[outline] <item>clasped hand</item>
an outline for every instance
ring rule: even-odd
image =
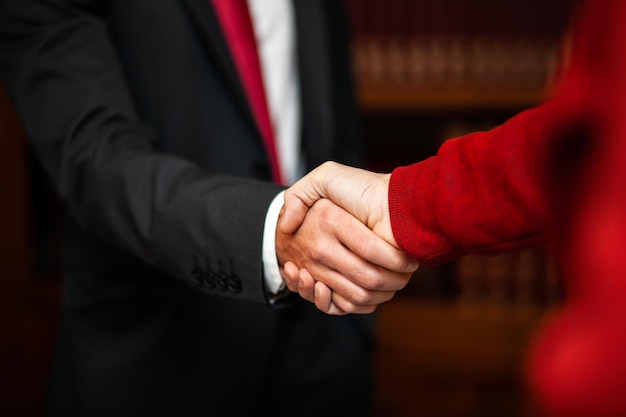
[[[284,206],[279,217],[276,240],[278,257],[283,279],[290,290],[316,305],[318,309],[328,314],[339,315],[350,313],[371,313],[380,304],[392,298],[397,291],[405,287],[412,274],[420,265],[398,249],[390,225],[387,194],[390,175],[374,173],[328,161],[312,171],[286,191]]]

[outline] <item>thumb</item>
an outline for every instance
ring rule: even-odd
[[[291,234],[295,233],[302,223],[308,211],[309,207],[306,203],[288,190],[284,195],[284,205],[279,216],[279,224],[278,226],[281,233],[286,234]]]
[[[285,191],[284,196],[284,205],[279,220],[279,230],[285,234],[291,234],[296,232],[304,220],[309,209],[317,200],[324,197],[324,191],[320,191],[320,179],[318,174],[326,163],[314,170],[298,181]]]

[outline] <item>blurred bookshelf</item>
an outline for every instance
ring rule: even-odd
[[[349,18],[353,34],[352,45],[354,67],[359,89],[359,99],[364,111],[423,111],[517,109],[535,105],[545,99],[554,80],[560,70],[564,49],[563,36],[567,29],[573,0],[553,0],[548,2],[537,0],[502,2],[495,0],[345,0],[348,7]]]
[[[367,153],[366,168],[387,173],[397,166],[410,164],[434,155],[445,140],[472,132],[491,129],[521,111],[538,105],[549,98],[566,62],[568,29],[576,0],[526,1],[466,0],[345,0],[352,32],[352,56]],[[376,416],[452,416],[527,416],[531,414],[522,381],[524,356],[532,337],[551,312],[558,308],[563,298],[562,286],[548,253],[541,249],[530,249],[494,256],[468,256],[437,268],[420,267],[407,287],[391,301],[379,307],[376,362]]]

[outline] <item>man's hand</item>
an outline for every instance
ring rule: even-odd
[[[288,275],[298,274],[298,268],[304,268],[319,284],[333,289],[332,302],[323,311],[330,314],[369,313],[375,310],[378,305],[392,298],[396,291],[405,286],[417,265],[402,252],[381,238],[356,218],[327,199],[321,199],[309,208],[301,223],[294,233],[287,233],[279,226],[276,235],[276,251],[280,266],[288,268],[283,275],[290,290],[297,291],[297,280],[290,279]],[[284,208],[279,219],[280,226],[285,212]],[[315,301],[308,295],[308,301]]]
[[[380,174],[339,164],[334,162],[326,162],[315,169],[296,183],[285,192],[284,214],[278,226],[283,233],[293,233],[303,221],[309,208],[320,198],[327,198],[350,213],[389,243],[397,247],[391,228],[390,222],[387,196],[390,174]]]
[[[299,231],[315,208],[319,199],[327,198],[350,213],[356,218],[349,219],[342,215],[340,226],[342,238],[350,239],[352,255],[366,253],[371,267],[380,270],[378,274],[369,271],[369,276],[354,274],[328,273],[321,276],[319,269],[312,269],[288,256],[282,259],[289,261],[282,263],[284,280],[291,291],[297,292],[304,298],[316,304],[317,308],[329,314],[364,313],[374,311],[377,305],[390,299],[396,291],[404,287],[418,266],[416,262],[409,261],[406,255],[402,255],[408,268],[397,268],[398,259],[390,258],[390,247],[397,248],[390,224],[387,195],[390,175],[373,173],[365,170],[349,167],[328,161],[314,170],[287,190],[285,194],[285,204],[279,222],[277,234],[288,234]],[[365,229],[372,231],[390,245],[384,253],[362,239],[372,239]],[[360,264],[360,272],[366,270],[364,264]],[[343,256],[341,251],[332,254]],[[393,255],[398,256],[399,251],[393,251]]]

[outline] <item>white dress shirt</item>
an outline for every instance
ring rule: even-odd
[[[276,144],[278,160],[282,175],[288,185],[292,183],[300,176],[303,167],[300,140],[301,116],[294,13],[291,0],[247,0],[255,34],[266,98]],[[265,283],[271,300],[285,287],[280,274],[276,256],[275,237],[278,215],[283,204],[282,192],[272,202],[266,215],[263,240],[263,260]]]

